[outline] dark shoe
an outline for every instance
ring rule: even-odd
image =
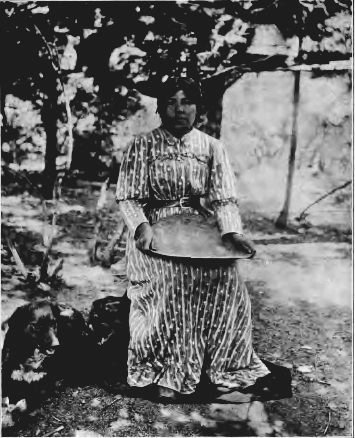
[[[292,389],[291,385],[292,379],[291,372],[287,368],[277,365],[263,359],[263,363],[269,368],[270,374],[257,379],[255,384],[241,390],[244,393],[250,393],[262,400],[275,400],[292,397]]]

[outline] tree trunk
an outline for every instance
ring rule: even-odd
[[[8,122],[5,110],[7,92],[3,83],[0,87],[0,95],[1,115],[1,125],[2,143],[8,141],[7,130],[8,132]]]
[[[57,95],[49,95],[44,104],[42,110],[42,120],[46,136],[45,165],[42,181],[43,180],[42,189],[45,199],[52,199],[56,177],[56,158],[58,153],[57,146]]]
[[[221,134],[221,129],[223,106],[223,97],[226,90],[239,79],[242,75],[238,68],[229,68],[207,79],[202,85],[202,89],[204,98],[205,114],[205,119],[200,126],[199,129],[204,132],[214,137],[219,139]]]
[[[5,104],[6,96],[3,84],[0,88],[0,96],[1,114],[1,123],[3,130],[4,128],[4,127],[7,123],[7,121],[5,111]]]
[[[220,138],[221,132],[222,115],[223,107],[223,98],[224,90],[215,90],[213,94],[213,98],[208,97],[205,101],[205,116],[203,121],[199,128],[202,131],[218,139]]]
[[[286,188],[286,192],[284,204],[279,216],[275,224],[279,228],[283,229],[287,227],[292,190],[293,179],[294,175],[297,144],[298,118],[299,109],[300,91],[300,82],[301,70],[294,71],[294,82],[293,105],[292,127],[291,140],[290,152],[288,166],[288,172]]]

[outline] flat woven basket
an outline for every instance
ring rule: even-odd
[[[173,215],[166,218],[161,219],[156,223],[152,225],[156,249],[150,251],[151,254],[170,258],[186,259],[202,261],[233,261],[237,259],[251,258],[252,254],[245,252],[238,251],[233,248],[227,247],[222,240],[215,217],[206,218],[200,215]]]

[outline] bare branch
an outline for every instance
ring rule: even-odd
[[[325,429],[323,433],[323,435],[326,435],[331,422],[331,411],[329,411],[328,414],[328,422]]]
[[[56,264],[55,264],[51,273],[49,276],[52,279],[54,279],[62,269],[63,267],[64,259],[62,258],[58,260]]]
[[[28,276],[28,271],[25,266],[16,249],[11,241],[9,237],[7,237],[7,243],[10,250],[17,266],[19,270],[24,277],[26,280]]]
[[[327,197],[331,195],[337,191],[342,189],[346,187],[351,184],[352,181],[350,180],[335,188],[316,199],[317,200],[313,202],[303,210],[300,214],[296,219],[299,221],[302,221],[307,216],[306,212],[313,206],[321,201]]]
[[[41,39],[44,44],[45,49],[46,49],[53,68],[56,73],[60,72],[59,71],[59,66],[54,64],[55,57],[54,57],[51,49],[48,42],[37,25],[34,23],[33,22],[33,26],[37,34]]]
[[[99,213],[104,207],[106,203],[107,197],[107,192],[109,185],[110,178],[107,178],[102,184],[100,191],[100,195],[96,207],[95,214],[95,218],[94,235],[89,245],[89,256],[91,264],[97,262],[97,251],[99,244],[101,241],[99,238],[99,233],[102,223],[102,214]]]
[[[121,221],[116,231],[107,245],[104,251],[103,252],[102,262],[106,265],[111,265],[114,251],[116,245],[120,245],[124,239],[126,228],[124,221]]]
[[[73,150],[74,145],[73,132],[73,126],[72,115],[70,107],[69,99],[67,95],[66,89],[63,83],[63,88],[64,90],[63,95],[64,95],[67,118],[68,140],[68,150],[67,157],[66,170],[69,171],[71,166]]]
[[[53,213],[50,234],[47,236],[43,235],[43,240],[46,247],[46,248],[40,268],[40,281],[41,281],[45,280],[48,276],[49,254],[52,248],[54,238],[56,222],[57,211],[55,210]],[[46,204],[45,202],[43,203],[45,219],[45,225],[47,221],[47,215]]]

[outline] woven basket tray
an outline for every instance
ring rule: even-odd
[[[161,219],[156,223],[152,225],[154,235],[156,250],[151,250],[150,254],[171,258],[212,261],[232,261],[238,259],[250,258],[252,254],[235,250],[234,248],[229,248],[223,243],[215,217],[205,218],[200,215],[175,215]]]

